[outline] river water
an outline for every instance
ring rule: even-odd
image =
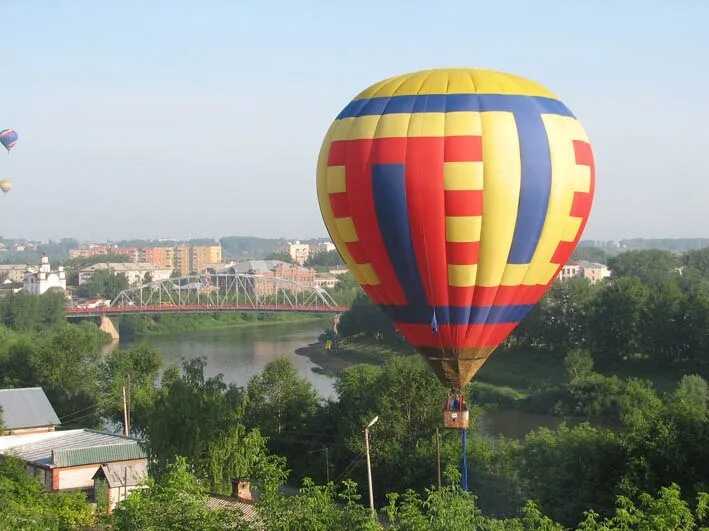
[[[323,398],[336,398],[333,385],[334,378],[313,371],[317,366],[309,358],[295,354],[295,350],[317,341],[324,327],[321,322],[285,322],[266,326],[238,327],[192,331],[175,334],[154,335],[128,340],[121,340],[120,347],[125,348],[138,342],[145,342],[160,352],[165,365],[180,364],[182,359],[206,357],[206,376],[224,375],[224,382],[245,386],[251,377],[261,372],[268,363],[284,356],[291,360],[300,376],[310,381]],[[499,435],[518,439],[539,426],[554,427],[561,422],[560,418],[547,415],[532,414],[513,410],[486,410],[478,424],[480,433],[493,437]]]

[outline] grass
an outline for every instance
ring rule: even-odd
[[[358,363],[384,364],[387,361],[397,356],[415,354],[414,350],[406,346],[395,346],[382,343],[372,339],[361,337],[339,341],[337,356]]]
[[[508,350],[499,350],[493,353],[480,370],[474,380],[499,387],[507,387],[522,393],[527,394],[537,389],[557,384],[565,380],[563,359],[559,354],[552,352],[542,352],[526,349],[517,348]]]
[[[522,348],[499,349],[493,353],[478,373],[474,379],[475,392],[500,402],[523,399],[539,390],[555,386],[566,381],[563,352],[540,351]],[[626,362],[616,367],[600,367],[595,370],[606,376],[615,375],[622,379],[637,378],[648,380],[661,392],[668,392],[674,390],[683,376],[687,374],[697,374],[709,380],[709,368],[698,369],[678,366],[669,368],[657,366],[646,361]],[[337,356],[358,363],[382,364],[396,356],[415,354],[414,350],[405,346],[392,346],[364,337],[356,337],[340,342]]]

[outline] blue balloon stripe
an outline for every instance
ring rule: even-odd
[[[536,96],[492,94],[428,94],[426,95],[406,95],[355,100],[351,102],[342,110],[337,119],[376,115],[410,113],[439,112],[457,112],[468,111],[477,112],[500,111],[516,113],[529,109],[531,103],[538,112],[573,117],[573,113],[560,101],[552,98]]]
[[[516,224],[508,258],[509,264],[527,264],[531,262],[545,222],[551,189],[551,166],[549,140],[540,113],[531,100],[514,114],[519,139],[521,168],[520,193]]]
[[[411,236],[406,196],[405,171],[403,164],[374,164],[372,168],[372,191],[377,218],[381,235],[391,264],[405,293],[409,306],[417,308],[427,314],[427,322],[431,323],[431,308],[427,301],[419,272]]]
[[[435,308],[436,320],[438,325],[464,325],[509,323],[518,322],[524,318],[534,306],[532,303],[527,305],[481,306],[440,306]],[[426,306],[422,307],[385,305],[380,307],[393,319],[399,323],[422,324],[431,324],[432,309]]]

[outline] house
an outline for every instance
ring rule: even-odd
[[[137,489],[144,488],[148,477],[147,462],[139,461],[127,463],[114,463],[102,464],[93,476],[95,499],[98,507],[105,507],[110,514],[118,503],[125,500],[130,492]]]
[[[579,261],[579,265],[582,270],[583,276],[592,283],[599,282],[606,278],[611,277],[611,270],[604,264],[583,261]]]
[[[172,273],[172,269],[167,267],[160,266],[145,262],[131,263],[119,263],[104,262],[94,264],[80,270],[78,274],[78,281],[79,285],[85,285],[90,279],[96,271],[105,270],[110,270],[117,274],[123,274],[127,278],[130,285],[135,286],[141,285],[148,279],[155,281],[169,279]]]
[[[122,467],[147,466],[146,452],[136,438],[100,432],[88,429],[75,429],[73,430],[44,432],[0,437],[0,456],[11,455],[25,462],[27,471],[38,479],[50,491],[77,490],[86,491],[92,498],[94,494],[94,477],[102,465],[114,465],[120,473]]]
[[[595,263],[582,260],[580,261],[571,261],[563,266],[558,275],[558,279],[563,281],[578,277],[582,277],[588,280],[592,283],[596,283],[611,276],[610,270],[605,264]]]
[[[4,426],[4,431],[0,432],[0,435],[16,435],[49,432],[54,431],[56,426],[60,425],[60,421],[42,388],[37,386],[30,388],[0,389],[0,403],[1,415]]]
[[[580,276],[580,268],[578,264],[574,262],[569,262],[563,266],[558,276],[559,280],[568,280],[575,277]]]

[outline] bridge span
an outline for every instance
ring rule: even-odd
[[[191,275],[154,281],[122,291],[110,304],[79,304],[65,308],[66,317],[80,318],[101,317],[101,329],[118,339],[118,318],[123,315],[147,315],[151,314],[253,312],[293,312],[317,314],[337,314],[348,310],[347,306],[337,304],[329,292],[322,288],[293,280],[276,277],[230,272]]]

